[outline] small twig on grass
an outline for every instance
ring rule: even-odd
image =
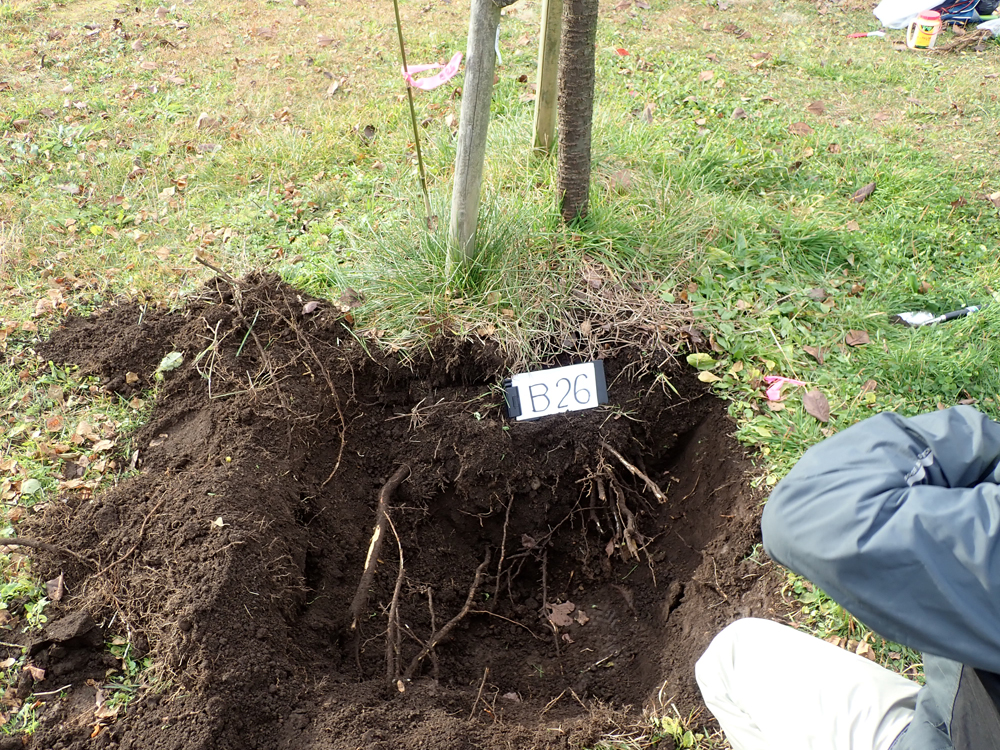
[[[484,687],[490,670],[488,666],[484,670],[484,674],[479,687],[476,698],[472,706],[469,717],[469,722],[474,718],[476,709],[481,698]]]
[[[632,464],[625,459],[621,454],[607,443],[602,441],[601,447],[608,451],[618,459],[626,469],[627,469],[634,475],[643,480],[659,502],[663,503],[667,501],[667,496],[654,481]]]
[[[409,476],[410,470],[408,466],[402,464],[382,488],[379,494],[376,512],[376,525],[370,542],[365,564],[364,570],[350,608],[350,612],[352,617],[351,630],[355,630],[367,606],[369,590],[377,568],[377,560],[386,531],[389,499],[401,483]]]
[[[96,567],[96,565],[94,561],[68,549],[59,547],[35,540],[13,537],[0,539],[0,546],[19,546],[42,550],[61,557],[69,555],[80,561]]]
[[[489,550],[487,550],[484,560],[477,568],[465,602],[459,613],[450,620],[429,638],[426,644],[417,655],[413,658],[404,674],[404,679],[408,681],[412,679],[421,662],[436,646],[470,611],[471,605],[480,584],[484,572],[489,564],[491,556]]]
[[[238,285],[237,281],[229,274],[226,271],[215,265],[203,257],[199,252],[195,252],[193,256],[194,260],[208,268],[235,287],[239,286]]]

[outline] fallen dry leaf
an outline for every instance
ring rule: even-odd
[[[45,670],[36,666],[28,664],[29,665],[25,665],[24,670],[28,672],[34,680],[39,681],[43,681],[45,678]]]
[[[560,627],[566,627],[572,625],[573,619],[569,616],[576,608],[574,603],[568,601],[560,604],[554,604],[550,603],[546,605],[548,610],[546,617],[553,626]]]
[[[706,82],[712,80],[714,77],[714,71],[710,70],[706,70],[699,73],[698,78],[699,82]]]
[[[872,661],[876,661],[876,654],[867,641],[861,641],[858,646],[855,652],[857,655],[865,657]]]
[[[815,359],[817,363],[821,365],[824,363],[826,350],[820,347],[807,346],[803,346],[803,351],[804,351]]]
[[[63,426],[63,419],[59,416],[54,416],[46,420],[45,426],[47,431],[52,432],[57,432],[61,430]]]
[[[804,136],[813,134],[814,130],[805,122],[800,121],[791,124],[788,128],[789,132],[796,135],[802,135]]]
[[[46,582],[46,592],[49,599],[57,602],[62,599],[64,592],[64,574],[61,572],[59,576]]]
[[[830,417],[830,406],[827,398],[819,389],[813,389],[804,394],[803,399],[803,405],[807,413],[824,423],[828,422]]]
[[[841,153],[842,150],[839,144],[835,143],[832,143],[828,145],[827,149],[829,153],[836,154]]]
[[[733,112],[730,119],[746,119],[748,115],[743,108],[737,107]]]
[[[311,314],[318,308],[320,303],[316,300],[312,300],[304,304],[302,310],[302,314]]]
[[[875,192],[876,182],[871,182],[860,188],[853,194],[852,199],[859,204],[863,202]]]
[[[849,346],[854,347],[870,343],[870,338],[868,332],[861,330],[849,330],[845,337],[845,343]]]
[[[825,106],[824,102],[820,101],[812,101],[806,108],[807,111],[817,116],[825,114]]]
[[[877,384],[875,380],[869,378],[862,386],[860,390],[861,394],[871,393],[875,392],[877,388]]]
[[[845,229],[848,231],[860,231],[860,226],[857,221],[853,220],[849,220],[845,225]]]

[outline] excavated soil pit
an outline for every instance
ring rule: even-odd
[[[752,553],[758,538],[758,496],[722,405],[684,372],[668,372],[672,388],[652,371],[635,379],[640,353],[605,360],[610,406],[521,424],[505,418],[497,384],[509,371],[491,346],[444,339],[415,363],[364,352],[336,310],[325,302],[306,314],[303,296],[271,277],[252,277],[237,296],[223,283],[175,314],[122,305],[88,319],[70,318],[41,349],[42,356],[101,375],[107,387],[128,398],[151,384],[159,360],[171,350],[185,353],[184,365],[165,376],[152,417],[134,441],[140,472],[99,497],[52,503],[22,531],[85,558],[37,553],[45,569],[66,574],[68,596],[50,609],[51,625],[32,647],[35,663],[48,671],[34,692],[73,686],[39,707],[42,725],[28,746],[57,748],[367,748],[547,748],[583,746],[639,718],[644,708],[673,703],[685,714],[700,707],[692,664],[716,631],[738,616],[767,612],[770,584]],[[143,693],[114,721],[94,717],[95,692],[106,669],[117,664],[99,645],[117,634],[131,639],[134,655],[151,654],[160,691]],[[396,539],[388,525],[356,628],[350,610],[359,588],[382,487],[404,465],[410,474],[389,497],[390,518],[402,548],[403,576]],[[626,461],[665,490],[661,503]]]

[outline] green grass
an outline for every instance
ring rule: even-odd
[[[448,117],[460,109],[451,85],[416,96],[422,143],[438,228],[427,231],[415,177],[412,137],[400,86],[391,13],[361,5],[311,3],[309,10],[287,4],[179,6],[155,24],[146,2],[127,39],[113,29],[111,10],[87,0],[61,5],[21,0],[0,5],[0,108],[0,350],[0,488],[8,518],[62,492],[53,445],[66,445],[81,421],[107,431],[124,457],[131,432],[148,414],[149,396],[133,406],[91,392],[93,384],[36,360],[29,348],[69,311],[86,311],[124,296],[177,306],[209,273],[190,258],[197,247],[234,275],[263,265],[313,293],[337,300],[350,287],[361,304],[350,311],[364,345],[407,353],[444,331],[494,340],[526,367],[558,352],[584,313],[575,295],[590,274],[629,283],[616,311],[652,300],[651,313],[671,321],[671,305],[688,304],[711,347],[715,390],[728,399],[742,440],[759,448],[767,468],[760,481],[773,486],[809,445],[880,410],[910,414],[966,401],[998,417],[1000,304],[942,326],[910,330],[889,323],[890,313],[918,310],[942,311],[998,299],[1000,212],[984,197],[1000,189],[994,116],[995,41],[982,56],[896,52],[887,39],[848,40],[847,33],[877,26],[869,11],[831,7],[821,16],[810,2],[762,3],[719,11],[712,3],[603,11],[600,27],[590,217],[569,230],[556,221],[553,163],[530,152],[532,106],[520,76],[534,80],[538,5],[519,5],[500,24],[504,60],[494,94],[478,258],[455,274],[446,273],[447,220],[455,147]],[[402,3],[409,57],[414,63],[443,59],[466,43],[465,7]],[[871,643],[882,663],[899,668],[916,656],[876,639],[820,594],[793,577],[787,591],[801,606],[796,623],[822,636]],[[804,413],[799,388],[774,410],[762,397],[761,378],[769,373],[802,379],[828,396],[832,412],[827,425]],[[107,464],[83,478],[96,490],[122,470]],[[849,347],[844,339],[849,331],[866,331],[871,343]],[[850,197],[871,181],[876,191],[861,204]],[[726,30],[728,22],[747,30],[749,40]],[[822,365],[804,347],[823,349]],[[335,38],[321,47],[317,33]]]

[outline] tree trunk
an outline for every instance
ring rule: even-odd
[[[455,174],[450,222],[451,247],[448,252],[446,265],[448,274],[475,253],[475,237],[478,215],[496,61],[494,48],[501,8],[505,4],[489,0],[472,0],[465,75],[462,92],[462,102],[455,167]]]
[[[567,223],[586,216],[588,210],[591,163],[591,136],[595,82],[595,48],[599,0],[564,0],[563,33],[559,61],[557,194],[559,198],[559,209],[563,219]]]

